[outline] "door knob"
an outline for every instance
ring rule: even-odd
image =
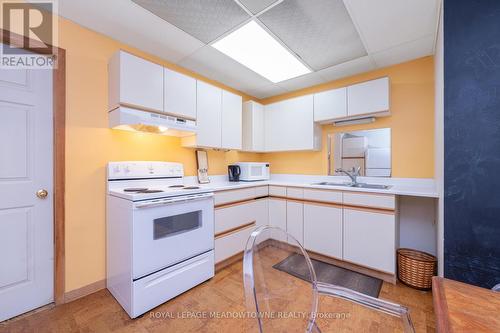
[[[44,189],[41,189],[37,191],[36,194],[38,198],[43,199],[47,198],[48,194],[48,191]]]

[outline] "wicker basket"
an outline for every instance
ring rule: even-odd
[[[411,287],[422,290],[428,290],[432,288],[432,277],[436,274],[437,262],[436,257],[425,252],[406,248],[397,249],[398,272],[398,276],[401,282]]]

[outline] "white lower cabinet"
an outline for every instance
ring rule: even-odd
[[[219,208],[215,210],[215,263],[220,262],[243,251],[249,236],[254,229],[259,226],[268,224],[268,198],[252,200],[238,204]]]
[[[269,225],[280,228],[285,231],[287,230],[287,204],[286,200],[280,199],[270,198],[268,202],[269,208]],[[280,241],[287,241],[282,238],[280,234],[273,233],[273,238]]]
[[[342,218],[342,208],[330,205],[309,203],[304,203],[304,247],[308,250],[331,257],[342,259],[343,243],[342,241],[343,237],[342,231],[343,227]]]
[[[304,231],[304,222],[303,215],[304,203],[297,201],[287,200],[286,207],[286,229],[287,233],[294,237],[302,246],[304,243],[304,237],[303,239]],[[295,243],[288,241],[293,244]]]
[[[391,274],[395,274],[396,225],[395,214],[392,212],[381,212],[343,208],[343,215],[344,224],[343,235],[343,254],[344,260]]]

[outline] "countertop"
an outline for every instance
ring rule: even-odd
[[[433,292],[434,310],[436,315],[437,329],[438,332],[500,332],[500,319],[498,315],[500,312],[500,293],[455,281],[438,277],[433,277]]]
[[[361,192],[379,193],[409,196],[427,197],[438,198],[437,190],[433,179],[399,178],[386,178],[364,177],[359,177],[358,181],[364,183],[390,185],[390,189],[379,189],[353,188],[344,186],[314,185],[314,183],[323,182],[345,183],[349,181],[348,177],[338,176],[320,176],[298,175],[288,175],[281,174],[277,175],[272,175],[270,180],[246,182],[242,181],[238,182],[229,182],[226,176],[211,176],[211,183],[199,186],[210,188],[214,191],[219,191],[251,187],[270,185],[309,188],[336,190],[344,191]],[[196,182],[196,177],[185,177],[190,178],[190,182]]]

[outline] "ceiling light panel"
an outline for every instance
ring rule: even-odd
[[[203,0],[185,0],[181,1],[171,0],[132,0],[132,1],[192,36],[207,44],[213,41],[242,23],[250,17],[234,0],[213,0],[209,1]]]
[[[306,63],[315,70],[319,70],[367,55],[366,51],[351,18],[348,13],[342,0],[287,0],[278,4],[261,15],[257,17],[266,27],[282,41]]]
[[[278,1],[279,0],[239,0],[241,4],[243,4],[248,10],[254,14],[256,14],[260,12],[274,3]]]
[[[312,72],[265,30],[259,24],[254,21],[253,20],[229,34],[212,45],[213,47],[254,71],[273,82],[278,82]]]

